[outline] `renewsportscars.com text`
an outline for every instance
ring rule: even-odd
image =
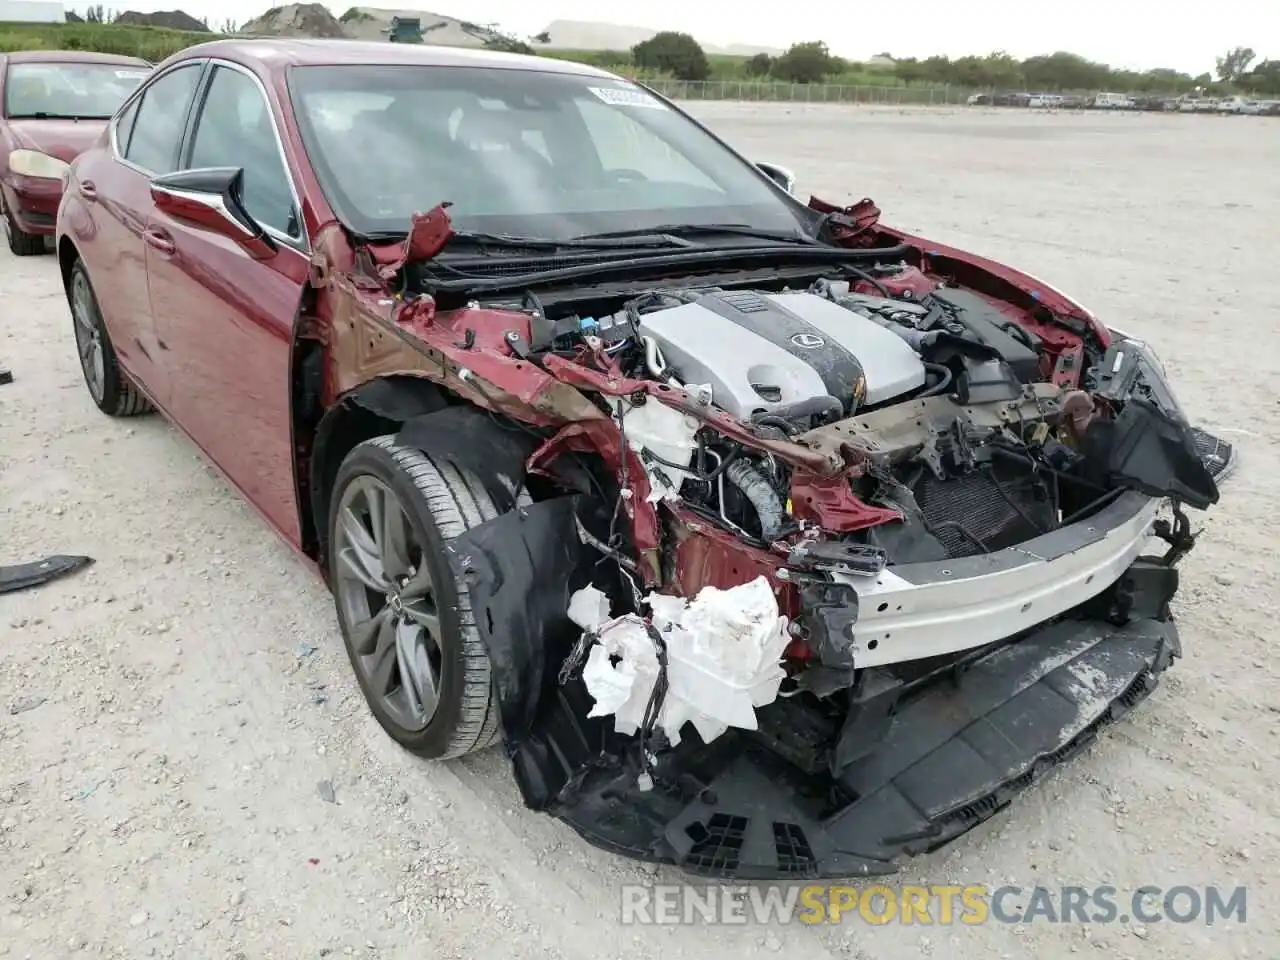
[[[621,921],[625,924],[813,924],[855,922],[874,924],[957,925],[1051,923],[1107,924],[1245,924],[1247,917],[1247,888],[1181,885],[1165,887],[1150,885],[1123,891],[1111,886],[1006,886],[970,885],[889,886],[880,884],[863,886],[814,884],[801,886],[655,885],[622,887]]]

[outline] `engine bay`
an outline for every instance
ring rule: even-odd
[[[1084,518],[1138,482],[1126,474],[1145,470],[1148,489],[1167,488],[1169,464],[1138,464],[1130,454],[1117,461],[1117,423],[1126,439],[1150,429],[1153,420],[1180,415],[1154,361],[1140,344],[1119,340],[1106,349],[1097,341],[976,291],[947,283],[905,263],[828,271],[802,284],[791,282],[658,286],[611,298],[592,293],[545,304],[535,297],[492,306],[526,311],[535,318],[525,356],[556,355],[579,365],[685,392],[702,408],[732,417],[765,447],[819,452],[850,465],[848,479],[823,502],[808,491],[797,497],[797,468],[784,457],[728,436],[716,427],[644,395],[600,399],[643,465],[655,500],[675,504],[761,550],[791,554],[821,539],[829,567],[870,573],[887,566],[991,553]],[[1199,494],[1180,491],[1193,506],[1213,486],[1190,465]],[[1124,401],[1136,389],[1149,401],[1146,408]]]

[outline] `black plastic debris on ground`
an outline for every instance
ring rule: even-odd
[[[593,845],[635,858],[666,863],[695,874],[740,880],[846,878],[896,873],[900,857],[934,852],[1005,808],[1016,795],[1089,744],[1101,730],[1147,696],[1180,650],[1173,623],[1137,618],[1121,628],[1099,620],[1063,620],[975,659],[955,681],[934,683],[900,708],[872,751],[834,778],[827,772],[807,776],[741,731],[730,731],[709,745],[683,744],[658,768],[665,785],[645,792],[636,787],[637,764],[606,729],[584,716],[590,699],[573,683],[545,701],[536,722],[513,756],[527,803],[562,819]]]
[[[0,567],[0,594],[10,593],[43,585],[55,579],[69,575],[93,563],[93,558],[85,556],[55,555],[34,562]]]
[[[14,377],[11,371],[7,367],[0,366],[0,385],[5,385],[13,382]]]

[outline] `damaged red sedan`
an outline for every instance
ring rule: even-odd
[[[58,224],[58,251],[88,392],[113,417],[162,410],[328,581],[358,684],[387,734],[422,757],[451,758],[501,742],[526,800],[606,849],[715,876],[843,877],[894,872],[901,857],[938,848],[986,818],[1148,694],[1181,651],[1171,610],[1180,559],[1195,544],[1186,510],[1210,508],[1235,458],[1231,446],[1189,425],[1152,351],[1030,275],[888,227],[869,199],[848,208],[794,198],[786,169],[750,162],[663,96],[595,68],[540,58],[420,46],[298,40],[205,43],[162,63],[117,116],[103,142],[73,162]]]
[[[10,251],[21,257],[45,252],[46,237],[52,237],[67,164],[101,136],[109,119],[150,70],[151,63],[135,57],[75,51],[25,51],[0,55],[0,214]]]

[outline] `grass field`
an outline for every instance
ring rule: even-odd
[[[81,23],[57,24],[9,23],[0,23],[0,52],[37,49],[64,50],[82,50],[142,57],[153,62],[157,62],[186,47],[212,38],[211,34],[179,31],[156,27]]]

